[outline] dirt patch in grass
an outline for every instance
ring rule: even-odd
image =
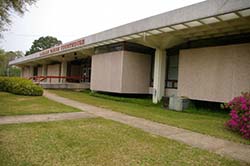
[[[15,100],[20,101],[29,101],[31,99],[27,98],[22,98],[20,97]]]

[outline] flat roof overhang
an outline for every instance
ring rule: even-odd
[[[24,57],[11,61],[9,65],[18,65],[27,64],[33,61],[40,61],[42,64],[45,59],[52,59],[54,58],[59,60],[59,56],[75,52],[79,52],[83,55],[89,55],[93,54],[93,48],[104,45],[125,41],[129,41],[139,43],[150,47],[166,49],[186,41],[215,37],[246,33],[250,32],[250,0],[207,0],[207,1],[171,11],[134,22],[86,37],[51,48],[47,50],[48,54],[43,54],[43,51]],[[83,41],[77,45],[71,43],[79,43],[79,41]],[[68,45],[72,45],[72,47],[64,47]]]

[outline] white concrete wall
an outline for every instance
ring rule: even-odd
[[[123,59],[122,74],[122,88],[121,92],[124,93],[132,93],[149,94],[148,89],[150,85],[150,81],[151,61],[151,57],[152,56],[139,53],[124,51]]]
[[[165,90],[165,96],[169,96],[167,97],[173,96],[177,96],[177,89],[173,89],[167,88]]]
[[[120,93],[133,93],[148,94],[149,92],[148,90],[150,82],[150,76],[151,60],[150,55],[147,55],[138,53],[123,51],[117,51],[115,52],[105,53],[92,56],[92,60],[91,83],[91,90],[100,91]]]
[[[38,67],[38,74],[36,75],[41,76],[42,76],[42,67]]]
[[[30,67],[26,66],[22,68],[22,77],[24,78],[28,78],[32,76],[31,74]]]
[[[117,52],[113,52],[102,54],[100,54],[92,56],[92,62],[91,67],[92,65],[91,78],[91,87],[90,85],[91,90],[99,91],[114,92],[121,93],[122,72],[122,64],[123,54],[122,50]]]
[[[242,44],[223,46],[192,49],[182,50],[180,51],[179,66],[178,96],[185,96],[193,99],[209,101],[223,102],[227,102],[232,99],[232,98],[241,94],[241,92],[245,92],[250,91],[250,43],[246,44]]]
[[[47,64],[43,64],[42,67],[42,76],[47,76],[47,69],[48,65]]]
[[[60,76],[60,64],[55,64],[51,65],[48,65],[47,70],[47,76]],[[58,83],[59,81],[59,79],[55,78],[53,79],[51,79],[51,83]],[[50,79],[47,79],[47,82],[50,82]]]

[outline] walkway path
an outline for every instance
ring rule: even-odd
[[[23,123],[40,122],[44,122],[62,120],[78,119],[85,118],[91,118],[96,117],[95,115],[85,112],[74,112],[70,113],[56,113],[50,114],[32,115],[24,115],[10,116],[6,116],[0,117],[0,124],[6,124]]]
[[[250,163],[250,145],[244,145],[217,138],[194,132],[187,130],[159,123],[144,119],[131,116],[116,112],[106,109],[90,105],[82,103],[69,99],[57,96],[57,95],[45,91],[44,96],[52,100],[62,103],[66,105],[71,106],[103,118],[112,120],[126,124],[143,130],[147,132],[165,137],[171,139],[196,147],[214,152],[218,154],[228,156],[238,160],[241,160]]]

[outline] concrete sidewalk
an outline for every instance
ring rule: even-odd
[[[58,96],[49,92],[45,91],[44,96],[50,99],[64,104],[70,106],[80,109],[98,116],[125,124],[134,127],[138,128],[150,133],[162,136],[163,137],[171,139],[196,147],[214,152],[218,154],[228,156],[238,160],[244,161],[250,163],[250,145],[240,144],[221,139],[202,134],[183,129],[163,124],[144,119],[131,116],[116,112],[106,109],[86,104],[82,103],[69,99]]]
[[[24,115],[10,116],[6,116],[0,117],[0,124],[8,124],[23,123],[40,122],[56,121],[61,120],[81,119],[84,118],[92,118],[96,117],[95,115],[85,112],[73,112],[71,113],[59,113],[34,115]]]

